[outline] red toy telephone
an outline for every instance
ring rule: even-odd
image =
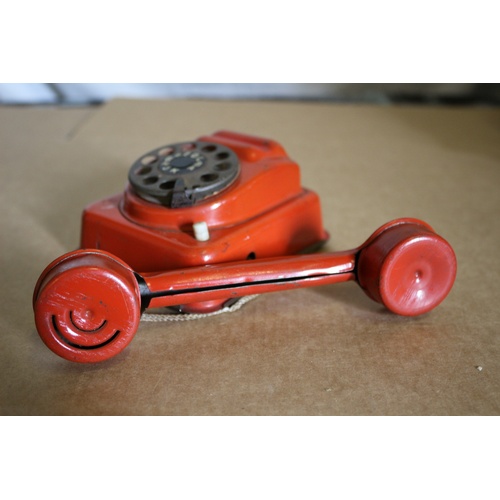
[[[230,301],[245,295],[355,280],[369,296],[397,314],[413,316],[430,311],[444,299],[452,287],[456,273],[456,259],[451,246],[426,223],[416,219],[399,219],[382,226],[360,247],[347,252],[312,254],[329,238],[322,225],[319,197],[301,186],[299,168],[276,141],[224,131],[194,141],[163,146],[140,157],[130,168],[128,185],[124,193],[93,204],[83,214],[81,249],[61,256],[47,267],[36,284],[33,301],[38,332],[47,346],[63,358],[79,362],[98,362],[114,356],[129,344],[136,332],[141,314],[148,307],[177,306],[179,313],[212,312],[221,309]]]

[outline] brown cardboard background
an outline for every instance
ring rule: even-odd
[[[116,100],[100,108],[82,109],[0,108],[0,157],[1,187],[0,408],[2,414],[163,414],[352,415],[357,414],[480,415],[500,413],[500,298],[498,250],[500,246],[500,110],[465,108],[382,107],[349,105]],[[145,151],[167,143],[191,139],[222,128],[276,138],[301,166],[304,185],[320,193],[326,227],[332,235],[327,249],[344,249],[358,245],[378,226],[395,217],[410,216],[425,219],[454,246],[460,266],[455,287],[444,303],[430,314],[414,319],[396,317],[384,311],[351,283],[261,296],[236,313],[173,325],[143,323],[129,348],[113,360],[92,367],[72,364],[55,356],[40,342],[32,319],[31,297],[35,281],[47,262],[78,245],[81,211],[86,204],[123,190],[130,163]]]

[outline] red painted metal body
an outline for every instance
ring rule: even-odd
[[[455,281],[456,259],[449,243],[436,234],[428,224],[416,219],[398,219],[379,228],[367,241],[353,251],[298,255],[319,246],[329,237],[323,228],[318,195],[300,186],[299,166],[288,158],[283,148],[274,141],[224,131],[198,139],[199,142],[182,143],[153,151],[131,166],[130,184],[122,195],[114,196],[89,206],[83,214],[81,249],[58,258],[48,266],[37,281],[33,298],[37,329],[46,346],[69,361],[99,362],[120,353],[130,343],[137,330],[141,312],[148,307],[178,306],[182,312],[208,312],[220,309],[227,301],[243,296],[355,280],[371,298],[398,314],[409,316],[427,313],[445,298]],[[162,186],[177,189],[179,178],[184,190],[174,204],[162,191]],[[165,181],[171,173],[185,169],[176,181]],[[201,184],[186,188],[187,180],[200,179]],[[203,185],[204,179],[224,185],[219,192],[219,184]],[[224,165],[214,160],[231,158]],[[202,234],[197,232],[197,225],[202,222]],[[148,182],[155,185],[148,191]]]

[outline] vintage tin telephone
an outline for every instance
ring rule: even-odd
[[[355,280],[369,296],[397,314],[412,316],[428,312],[442,302],[452,287],[456,273],[456,259],[451,246],[426,223],[417,219],[398,219],[382,226],[359,247],[350,251],[331,253],[312,253],[329,238],[323,227],[318,195],[301,186],[299,168],[276,141],[225,131],[193,141],[163,146],[140,157],[130,168],[128,185],[124,193],[90,205],[83,213],[81,249],[61,256],[46,268],[36,284],[33,300],[37,330],[47,346],[63,358],[79,362],[96,362],[108,359],[124,349],[136,333],[142,312],[149,307],[176,307],[179,314],[212,312],[245,295]]]

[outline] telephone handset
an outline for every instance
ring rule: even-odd
[[[80,362],[98,362],[116,355],[129,344],[136,332],[141,314],[146,308],[178,306],[180,312],[209,312],[222,308],[228,301],[247,295],[354,280],[373,299],[397,314],[411,316],[426,313],[442,302],[451,289],[456,275],[456,258],[451,246],[426,223],[417,219],[398,219],[382,226],[358,248],[344,252],[297,255],[321,245],[329,237],[322,227],[318,196],[300,185],[297,165],[289,159],[281,146],[273,141],[229,132],[221,132],[192,142],[175,144],[156,149],[138,159],[130,169],[128,186],[124,194],[92,205],[83,214],[82,249],[61,256],[48,266],[37,281],[33,299],[37,329],[45,345],[64,358]]]

